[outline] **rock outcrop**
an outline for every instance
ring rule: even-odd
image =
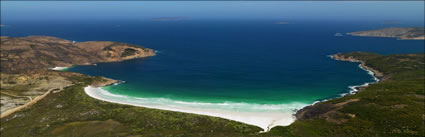
[[[51,68],[59,66],[62,67],[68,67],[74,65],[88,65],[103,62],[112,62],[125,60],[144,57],[154,56],[155,52],[154,50],[134,45],[105,41],[74,42],[54,37],[42,36],[30,36],[26,37],[20,37],[16,38],[8,37],[1,37],[1,72],[10,73],[17,73],[35,70],[39,70]]]
[[[381,72],[370,67],[366,65],[365,66],[365,61],[358,59],[352,56],[349,56],[339,53],[338,54],[332,55],[332,58],[336,60],[345,61],[354,62],[358,62],[362,63],[360,64],[364,69],[372,71],[374,74],[374,76],[380,79],[384,77],[384,74]]]

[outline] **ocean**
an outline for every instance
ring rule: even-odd
[[[271,125],[287,125],[295,119],[292,115],[294,111],[317,101],[338,97],[351,91],[349,86],[358,85],[374,81],[373,77],[358,67],[358,63],[336,61],[327,56],[332,54],[358,51],[373,52],[381,54],[424,53],[424,41],[399,40],[391,38],[355,37],[344,34],[349,32],[390,27],[408,27],[416,24],[386,24],[381,22],[339,21],[291,21],[287,24],[276,24],[277,20],[193,20],[161,21],[139,20],[113,21],[96,21],[26,22],[13,22],[2,28],[1,35],[13,37],[35,35],[44,35],[58,37],[73,41],[113,41],[140,45],[157,50],[157,55],[152,57],[109,63],[100,63],[95,66],[75,66],[66,70],[94,76],[102,76],[126,82],[121,84],[95,89],[93,95],[100,99],[126,104],[222,117],[267,128]],[[334,36],[340,32],[343,36]]]

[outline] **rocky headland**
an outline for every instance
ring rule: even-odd
[[[373,69],[373,68],[366,65],[364,60],[362,60],[358,59],[353,56],[346,55],[341,53],[339,53],[337,54],[331,55],[331,59],[332,58],[336,60],[343,61],[356,62],[360,62],[361,67],[365,69],[373,72],[374,76],[380,79],[384,78],[384,74],[383,73],[378,71],[378,70]]]
[[[151,49],[129,44],[103,41],[74,42],[54,37],[42,36],[30,36],[26,37],[19,37],[15,38],[9,37],[1,37],[1,70],[5,73],[18,73],[28,71],[40,70],[57,67],[69,67],[73,65],[88,65],[103,62],[113,62],[137,58],[153,56],[155,55],[155,51]]]

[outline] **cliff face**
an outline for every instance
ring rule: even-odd
[[[380,37],[392,37],[401,39],[406,40],[423,40],[425,39],[424,28],[415,27],[411,27],[409,28],[388,28],[376,30],[364,31],[355,32],[349,33],[350,35],[357,36],[361,36]]]
[[[77,42],[71,42],[71,41],[53,37],[41,36],[31,36],[27,37],[12,38],[8,37],[1,37],[1,72],[14,73],[24,72],[30,70],[37,70],[50,68],[58,66],[65,67],[75,65],[87,65],[102,62],[111,62],[144,57],[154,56],[155,54],[154,50],[133,45],[122,43],[103,41]]]

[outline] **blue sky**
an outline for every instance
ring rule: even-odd
[[[424,22],[424,1],[408,2],[346,2],[341,2],[321,1],[317,2],[271,1],[262,2],[236,1],[208,2],[193,1],[185,2],[177,2],[163,1],[159,2],[131,1],[120,2],[110,1],[99,1],[95,2],[77,1],[60,2],[56,1],[47,1],[21,2],[1,1],[1,21],[31,20],[85,20],[89,19],[112,20],[126,19],[141,20],[163,17],[186,17],[194,20],[213,19],[276,19],[299,20],[389,20]]]

